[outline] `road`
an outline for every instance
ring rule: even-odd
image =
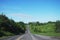
[[[27,30],[23,37],[19,39],[22,40],[60,40],[60,39],[53,38],[48,36],[44,36],[35,34],[31,34],[29,30],[29,26],[27,26]]]
[[[1,40],[60,40],[60,39],[54,38],[48,36],[44,36],[35,34],[31,34],[29,30],[29,27],[27,27],[26,33],[24,35],[20,36],[20,35],[9,37],[8,38],[0,39]]]

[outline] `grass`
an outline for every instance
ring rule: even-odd
[[[32,34],[36,34],[48,36],[60,36],[60,33],[56,33],[55,30],[55,24],[53,22],[52,24],[51,23],[44,25],[42,25],[38,26],[40,25],[36,26],[31,26],[30,24],[30,30]]]
[[[10,37],[8,36],[14,36],[14,34],[9,32],[7,32],[1,31],[5,34],[1,37],[0,36],[0,40],[2,38]]]
[[[30,33],[35,34],[47,36],[56,36],[60,37],[60,33],[40,33],[32,32]]]
[[[40,35],[51,36],[60,36],[60,33],[36,33]]]

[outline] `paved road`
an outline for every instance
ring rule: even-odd
[[[3,38],[0,38],[0,40],[17,40],[18,36],[19,37],[21,36],[19,35],[15,36],[11,36]]]
[[[24,33],[23,37],[20,38],[20,40],[60,40],[60,39],[58,39],[47,36],[38,35],[34,34],[34,35],[29,32],[25,34]]]
[[[23,37],[20,38],[20,40],[60,40],[60,39],[53,38],[48,36],[44,36],[35,34],[34,35],[30,33],[29,28],[29,26],[27,26],[27,30]]]
[[[30,33],[29,28],[29,26],[27,26],[27,29],[25,34],[21,36],[19,35],[6,38],[2,39],[0,39],[1,40],[60,40],[60,39],[58,39],[47,36],[38,35],[34,34],[34,35]]]

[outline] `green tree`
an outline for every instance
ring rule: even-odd
[[[5,15],[1,14],[0,17],[0,36],[4,36],[5,34],[5,36],[10,35],[14,35],[12,34],[16,35],[21,33],[25,33],[25,27],[26,29],[25,24],[26,23],[20,22],[18,23],[13,20],[14,19],[10,19]],[[7,33],[8,33],[8,34],[7,35]]]
[[[60,21],[58,21],[60,20],[56,21],[55,25],[56,27],[56,32],[60,32]]]

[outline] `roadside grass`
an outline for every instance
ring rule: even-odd
[[[60,33],[37,33],[40,35],[51,36],[60,36]]]
[[[33,34],[43,35],[46,36],[56,36],[60,37],[60,33],[40,33],[30,32]]]
[[[35,34],[47,36],[56,36],[60,37],[60,33],[56,33],[52,32],[45,33],[35,32],[32,30],[29,31],[33,34]]]
[[[3,39],[11,37],[12,36],[2,36],[1,38],[0,36],[0,40]]]
[[[0,37],[0,39],[6,38],[10,36],[14,36],[14,34],[9,32],[3,32],[4,34],[4,36]]]
[[[9,37],[7,36],[3,36],[1,37],[0,38],[1,39]]]
[[[48,36],[60,36],[60,33],[56,33],[55,30],[55,24],[53,22],[52,24],[51,23],[44,25],[42,25],[38,26],[40,25],[36,26],[31,26],[30,24],[30,32],[33,34],[43,35]],[[40,33],[40,31],[41,31],[41,32]]]

